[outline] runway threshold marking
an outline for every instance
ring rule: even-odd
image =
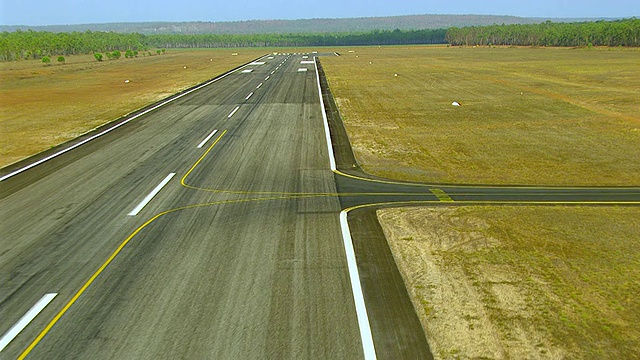
[[[201,148],[216,134],[218,130],[216,129],[215,129],[197,146],[197,148]]]
[[[454,200],[444,191],[440,189],[437,189],[433,188],[435,189],[430,189],[431,193],[432,193],[442,202],[454,202]]]
[[[354,300],[365,360],[372,360],[376,358],[375,348],[363,294],[352,240],[347,219],[347,211],[340,212],[340,221],[345,252],[347,261],[352,292]]]
[[[171,173],[166,176],[164,180],[159,184],[127,215],[131,216],[135,216],[153,199],[170,180],[177,174],[175,173]]]
[[[230,118],[239,110],[240,106],[236,106],[236,108],[234,108],[234,109],[228,116],[228,118]]]
[[[57,293],[47,293],[16,323],[0,338],[0,352],[32,321],[57,295]]]

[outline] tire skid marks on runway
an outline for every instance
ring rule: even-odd
[[[56,293],[48,293],[43,296],[29,311],[22,316],[19,321],[12,326],[0,339],[0,352],[2,352],[5,347],[40,313],[58,294]]]
[[[89,287],[123,250],[134,237],[152,223],[161,217],[173,213],[186,210],[226,204],[242,203],[247,202],[269,201],[290,198],[289,196],[274,196],[272,197],[264,197],[244,199],[225,200],[206,203],[196,204],[170,209],[159,213],[154,216],[141,225],[124,240],[109,257],[93,274],[66,304],[54,317],[39,334],[19,356],[17,360],[24,360],[29,354],[47,334],[60,319],[75,303]]]

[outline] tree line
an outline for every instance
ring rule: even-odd
[[[452,45],[506,45],[529,46],[562,46],[566,47],[589,46],[640,46],[640,19],[632,18],[614,21],[605,21],[570,23],[554,23],[549,21],[538,24],[508,25],[474,26],[458,28],[454,27],[448,29],[445,40]]]
[[[111,52],[123,50],[142,51],[149,49],[144,35],[134,33],[124,34],[109,32],[93,32],[89,31],[83,32],[62,33],[28,31],[19,31],[0,33],[0,60],[39,59],[48,56],[60,56],[98,53],[99,52]]]
[[[379,30],[356,33],[274,34],[169,34],[147,35],[135,33],[95,32],[89,31],[81,32],[59,33],[31,30],[0,33],[0,60],[40,59],[46,56],[64,56],[68,55],[106,53],[109,58],[119,58],[119,56],[109,56],[122,52],[135,56],[140,52],[151,55],[150,48],[214,48],[237,47],[344,46],[371,45],[429,44],[448,43],[452,45],[512,45],[537,46],[640,46],[640,19],[633,18],[624,20],[571,23],[554,23],[549,21],[537,24],[454,27],[446,29],[402,30]]]
[[[215,22],[198,21],[178,22],[138,22],[88,24],[35,26],[30,28],[37,31],[65,32],[84,31],[89,30],[93,31],[127,33],[139,33],[147,35],[164,34],[251,34],[336,33],[360,33],[378,30],[403,30],[438,29],[456,26],[460,27],[475,25],[540,23],[546,19],[488,15],[447,15],[428,14],[424,15],[410,15],[379,17],[349,18],[327,18],[284,20],[259,20]],[[0,25],[0,32],[5,31],[27,30],[31,27],[19,26]]]
[[[264,34],[242,35],[220,34],[203,34],[181,35],[174,34],[152,35],[147,36],[147,44],[154,47],[173,48],[213,48],[236,47],[282,47],[305,46],[337,46],[420,44],[433,44],[444,43],[446,33],[445,29],[401,31],[396,29],[392,31],[381,31],[377,30],[363,33],[338,33],[316,34]]]
[[[90,31],[83,32],[57,33],[31,30],[0,33],[0,60],[39,59],[45,56],[86,54],[107,52],[112,54],[117,51],[149,52],[150,48],[206,48],[316,46],[378,45],[415,44],[428,44],[445,43],[446,29],[437,30],[387,31],[375,31],[359,33],[295,34],[263,34],[243,35],[225,34],[204,34],[182,35],[176,34],[154,35],[145,35],[137,33],[94,32]]]

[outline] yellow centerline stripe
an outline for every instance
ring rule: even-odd
[[[263,201],[312,197],[335,196],[382,195],[406,195],[415,193],[356,193],[350,194],[340,193],[307,193],[267,192],[263,193],[249,192],[237,192],[198,188],[186,184],[186,179],[209,153],[227,132],[225,129],[221,134],[205,152],[185,174],[181,180],[181,185],[190,189],[243,194],[256,194],[277,195],[281,196],[259,198],[228,200],[192,205],[171,209],[157,214],[140,226],[127,237],[98,269],[92,275],[21,354],[17,360],[23,360],[46,335],[51,329],[105,269],[120,253],[129,242],[141,231],[157,219],[167,214],[183,210],[216,205],[256,201]],[[576,201],[540,201],[536,202],[524,201],[459,201],[456,203],[473,204],[505,204],[558,205],[640,205],[640,202]],[[355,206],[345,209],[346,212],[365,207],[431,204],[445,202],[454,202],[442,189],[429,189],[439,200],[424,200],[393,202],[374,203]],[[406,183],[382,181],[362,178],[335,171],[335,173],[353,178],[376,182],[392,184],[406,184]],[[424,184],[410,184],[425,187],[431,186]]]
[[[624,205],[640,205],[640,201],[625,202],[587,201],[516,201],[454,201],[456,202],[445,206],[470,205],[547,205],[551,206],[568,205],[609,205],[613,206]],[[363,208],[372,207],[385,207],[410,206],[429,205],[442,204],[441,200],[416,200],[414,201],[385,202],[364,204],[353,206],[343,210],[347,212]]]
[[[500,186],[484,185],[426,184],[386,180],[372,179],[345,173],[339,170],[334,170],[333,173],[342,176],[358,180],[377,183],[397,185],[436,188],[429,190],[443,202],[451,202],[454,200],[440,188],[458,188],[499,189],[522,190],[547,190],[551,191],[572,190],[572,192],[579,190],[620,190],[626,187],[584,187],[522,186]],[[229,130],[224,130],[194,164],[181,179],[181,185],[189,189],[209,192],[245,195],[313,195],[336,196],[361,196],[384,195],[412,195],[415,193],[311,193],[289,192],[253,191],[213,189],[198,187],[186,184],[186,179],[211,151]],[[631,187],[627,189],[633,194],[635,190],[640,191],[640,188]],[[476,195],[473,191],[465,194],[456,194],[459,195]],[[437,190],[441,197],[433,191]],[[481,193],[477,193],[477,195],[485,195]],[[555,192],[549,194],[555,195]]]
[[[38,344],[47,334],[51,329],[97,278],[107,267],[121,252],[130,241],[139,233],[154,221],[163,216],[172,213],[184,210],[217,205],[221,205],[246,202],[261,201],[268,201],[294,198],[315,197],[310,195],[308,196],[287,196],[264,198],[240,199],[219,201],[207,203],[190,205],[164,211],[155,215],[140,226],[127,237],[108,258],[92,275],[66,304],[54,317],[39,334],[21,354],[17,360],[23,360]]]
[[[93,282],[115,258],[118,255],[131,239],[149,224],[164,214],[171,212],[171,210],[158,214],[139,227],[121,243],[118,247],[102,265],[76,293],[71,299],[56,315],[36,338],[23,352],[18,358],[19,360],[24,359],[67,311]]]
[[[197,189],[190,186],[185,183],[186,178],[191,174],[191,173],[200,163],[208,154],[215,146],[220,140],[227,132],[227,130],[224,130],[216,139],[212,144],[204,153],[195,163],[186,173],[182,178],[181,181],[181,185],[185,187],[190,188]]]
[[[400,185],[422,187],[431,187],[463,189],[468,188],[491,189],[521,189],[544,190],[617,190],[626,188],[630,190],[640,190],[640,187],[632,186],[548,186],[539,186],[517,185],[494,185],[472,184],[463,185],[453,184],[429,183],[422,183],[406,182],[390,180],[373,179],[351,174],[345,173],[339,170],[334,170],[333,173],[350,178],[370,182],[395,185]]]
[[[224,193],[267,195],[281,195],[274,197],[228,200],[190,205],[164,211],[155,215],[133,231],[92,275],[19,356],[18,360],[24,359],[47,334],[51,329],[97,278],[114,260],[134,237],[149,225],[162,216],[184,210],[210,206],[245,202],[329,196],[362,196],[385,195],[423,195],[414,193],[306,193],[284,192],[261,192],[222,190],[199,188],[186,184],[186,179],[212,150],[228,130],[224,130],[221,134],[185,174],[181,179],[181,185],[190,189]],[[456,203],[473,204],[520,204],[543,205],[640,205],[640,201],[625,202],[617,201],[608,202],[604,201],[488,201],[459,201]],[[430,204],[442,202],[454,202],[452,198],[441,189],[433,188],[429,190],[440,200],[424,200],[393,202],[373,203],[354,206],[343,210],[347,212],[357,209],[368,207]],[[447,185],[425,184],[371,179],[344,173],[338,170],[333,170],[335,174],[359,180],[387,184],[423,187],[431,187],[435,186],[451,188],[466,188],[474,186],[462,185]],[[477,185],[478,188],[522,189],[575,190],[598,189],[600,190],[619,189],[614,187],[546,187],[510,186],[493,186]]]

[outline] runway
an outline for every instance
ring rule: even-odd
[[[363,354],[339,224],[340,207],[332,174],[329,168],[314,65],[301,64],[302,55],[292,56],[267,56],[208,86],[180,98],[74,150],[3,181],[0,188],[1,246],[0,334],[4,334],[46,293],[58,294],[0,354],[1,358],[17,358],[27,349],[31,358],[63,359],[98,358],[359,358]],[[171,173],[177,174],[134,216],[128,215]],[[216,130],[202,148],[197,147]]]
[[[195,358],[218,359],[303,359],[364,358],[367,351],[341,231],[340,211],[357,208],[349,218],[376,358],[430,358],[429,349],[385,241],[367,209],[370,204],[412,204],[457,205],[480,203],[547,203],[640,204],[639,188],[553,188],[454,186],[439,184],[408,184],[371,177],[358,169],[327,86],[322,89],[334,153],[328,151],[313,54],[275,54],[265,56],[150,111],[132,115],[135,119],[82,145],[0,182],[0,334],[7,334],[46,294],[57,294],[0,352],[0,358],[95,359],[128,358],[156,359]],[[3,169],[2,177],[15,172],[15,168]]]

